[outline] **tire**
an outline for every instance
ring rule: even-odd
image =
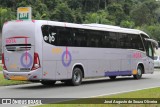
[[[82,80],[82,70],[79,68],[74,68],[72,75],[72,79],[70,81],[66,81],[66,84],[69,84],[73,86],[77,86],[81,84]]]
[[[41,81],[42,86],[43,85],[50,86],[55,85],[56,81]]]
[[[141,79],[143,70],[141,66],[138,66],[137,69],[137,74],[132,76],[135,78],[133,79]]]
[[[116,78],[116,76],[110,76],[108,77],[112,80],[115,80]]]

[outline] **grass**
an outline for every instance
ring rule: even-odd
[[[2,66],[0,64],[0,71],[2,71]]]
[[[65,102],[69,104],[49,104],[37,106],[38,107],[54,107],[52,106],[57,107],[160,107],[160,104],[77,104],[85,100],[81,99],[83,100],[79,99],[81,100],[76,100]],[[160,98],[160,86],[159,88],[155,88],[142,90],[138,91],[131,92],[120,94],[108,96],[97,97],[100,98],[105,98],[103,99],[112,98],[127,98],[125,99],[130,98]],[[97,102],[93,100],[95,99],[92,99],[88,102],[90,103],[95,102]],[[74,103],[76,104],[73,104]]]
[[[18,81],[8,80],[4,79],[3,75],[4,74],[0,73],[0,86],[5,86],[12,85],[25,84],[30,82],[24,81]]]

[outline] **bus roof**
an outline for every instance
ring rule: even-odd
[[[40,23],[38,24],[43,25],[45,24],[57,26],[67,27],[78,28],[85,29],[96,30],[103,31],[118,32],[124,33],[135,34],[144,34],[149,37],[146,33],[140,30],[134,29],[124,28],[117,26],[110,25],[100,24],[95,23],[87,24],[79,24],[64,22],[53,21],[45,20],[30,20],[34,23]],[[11,22],[18,22],[16,21],[8,21]]]
[[[149,37],[146,33],[140,30],[134,29],[124,28],[117,26],[110,25],[98,24],[93,23],[91,24],[80,24],[70,23],[64,22],[52,21],[48,21],[48,24],[51,25],[59,26],[66,27],[80,28],[84,29],[97,30],[104,31],[119,32],[125,33],[136,34],[144,34]],[[39,21],[41,20],[36,20]]]

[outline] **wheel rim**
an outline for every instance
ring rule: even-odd
[[[76,83],[78,83],[80,80],[80,74],[77,70],[74,74],[74,78],[73,78]]]
[[[142,73],[141,69],[138,69],[138,74],[140,77]]]

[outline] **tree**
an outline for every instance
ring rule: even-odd
[[[66,22],[74,22],[75,21],[74,16],[72,10],[68,7],[67,3],[62,3],[57,6],[56,7],[55,12],[54,10],[53,15],[52,13],[50,19],[53,20],[61,21]]]
[[[79,9],[73,10],[74,17],[75,21],[73,22],[78,23],[83,23],[83,19],[82,10],[80,7]]]
[[[150,36],[152,37],[150,38],[156,39],[154,40],[160,41],[160,32],[159,27],[160,29],[160,24],[157,24],[153,25],[149,25],[151,26],[145,25],[141,26],[139,29],[144,31],[145,32]]]
[[[83,10],[86,12],[95,12],[99,10],[100,8],[100,1],[102,0],[83,0],[82,4],[83,2]]]
[[[108,13],[102,10],[99,11],[95,13],[87,13],[86,17],[85,18],[85,22],[83,23],[93,23],[106,24],[110,24],[114,25],[114,22],[110,21],[106,18],[108,18]]]
[[[107,9],[109,13],[109,15],[111,15],[113,19],[111,20],[115,20],[116,25],[120,25],[121,21],[126,19],[126,16],[123,10],[122,5],[115,3],[111,4],[110,4]]]
[[[154,2],[156,1],[151,0],[147,1],[145,1],[145,2],[139,5],[136,5],[138,6],[134,8],[131,13],[131,16],[136,25],[137,26],[141,26],[145,24],[148,24],[149,25],[157,23],[156,14],[156,12],[155,12],[158,7],[158,4]]]
[[[0,8],[0,20],[1,18],[0,23],[0,28],[2,28],[2,27],[4,23],[4,22],[14,19],[16,19],[14,13],[10,10],[12,9],[6,8]]]
[[[84,0],[66,0],[69,7],[70,8],[75,10],[83,7],[83,3],[82,5],[83,1]]]
[[[135,23],[132,21],[124,20],[122,21],[121,21],[120,25],[121,27],[130,28],[134,28],[135,27]]]

